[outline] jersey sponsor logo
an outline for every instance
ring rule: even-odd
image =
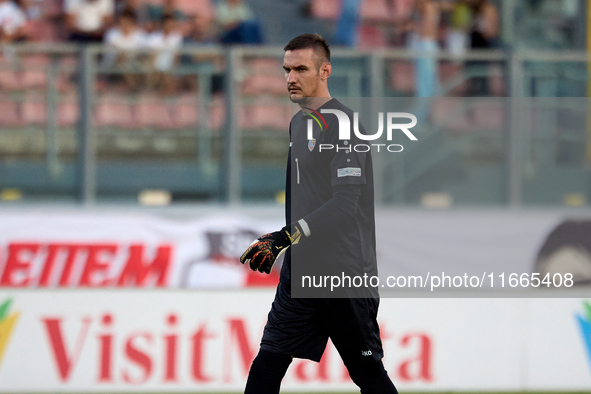
[[[366,350],[368,351],[361,351],[362,356],[370,356],[372,355],[372,351],[370,350]]]
[[[316,139],[310,139],[312,140],[308,140],[308,147],[309,151],[313,151],[314,148],[316,144]]]
[[[337,177],[343,177],[350,176],[361,177],[361,168],[348,167],[346,168],[342,168],[337,170]]]

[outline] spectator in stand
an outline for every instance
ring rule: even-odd
[[[217,22],[220,26],[222,30],[221,43],[226,44],[259,44],[263,42],[262,37],[260,24],[255,18],[254,14],[248,5],[241,0],[222,0],[218,5],[216,9],[216,14]]]
[[[360,0],[343,0],[341,13],[338,21],[334,38],[334,45],[342,45],[348,47],[354,47],[356,43],[357,29],[359,21],[360,7]]]
[[[117,15],[122,15],[125,11],[130,11],[134,13],[137,26],[144,29],[149,28],[150,20],[150,14],[149,5],[144,2],[144,0],[126,0],[119,3],[117,7]]]
[[[183,36],[173,15],[167,14],[163,16],[162,29],[154,32],[149,35],[147,39],[147,47],[155,51],[152,57],[154,72],[149,78],[149,86],[156,87],[164,94],[171,94],[176,88],[176,81],[173,75],[170,73],[175,65],[177,60],[177,51],[181,46],[183,42]]]
[[[69,31],[69,37],[70,41],[83,43],[102,42],[104,34],[113,20],[114,14],[114,0],[65,0],[64,2],[66,17],[66,24]]]
[[[472,21],[472,12],[469,4],[469,0],[459,0],[452,3],[446,3],[445,9],[450,12],[449,24],[446,36],[446,45],[449,51],[454,54],[460,56],[464,55],[469,46],[469,33]]]
[[[212,45],[218,43],[218,39],[215,31],[214,31],[211,18],[205,15],[197,14],[192,18],[192,22],[190,26],[190,30],[189,34],[185,37],[183,43],[186,45]]]
[[[211,18],[205,15],[198,15],[193,16],[189,34],[184,39],[183,44],[188,47],[211,46],[215,45],[220,42],[213,27]],[[217,66],[221,65],[219,56],[203,54],[187,54],[182,56],[181,60],[184,67],[194,70],[196,74],[204,73],[208,73],[212,75],[212,90],[219,91],[222,87],[220,83],[223,75],[214,73]],[[188,75],[184,80],[184,84],[191,89],[196,88],[197,78],[195,75]]]
[[[433,0],[416,0],[410,15],[410,24],[411,32],[409,41],[409,45],[412,50],[416,51],[417,55],[415,62],[415,84],[417,97],[432,97],[438,89],[438,71],[437,67],[438,61],[435,56],[438,50],[438,46],[437,42],[440,19],[440,10],[438,2]]]
[[[115,65],[125,69],[124,78],[129,88],[133,90],[137,90],[139,86],[140,76],[137,72],[138,66],[135,51],[142,49],[145,45],[146,39],[145,33],[137,26],[135,16],[132,10],[128,9],[123,11],[116,26],[108,30],[105,36],[105,43],[117,51],[108,51],[103,58],[103,66],[110,67]]]
[[[152,4],[148,4],[148,8],[149,18],[152,23],[157,24],[162,22],[165,15],[172,15],[176,21],[182,21],[186,20],[186,15],[178,8],[176,0],[164,0],[164,2],[162,5]]]
[[[499,23],[498,12],[494,4],[489,0],[470,0],[470,4],[472,8],[473,18],[471,33],[471,49],[478,50],[490,49],[497,46],[499,34]],[[488,77],[483,75],[471,78],[469,94],[473,96],[486,96],[490,95],[490,90],[488,82]],[[488,66],[487,62],[479,61],[470,61],[467,65],[480,73],[485,73]]]
[[[0,43],[5,44],[9,44],[11,43],[25,40],[27,36],[26,31],[26,26],[27,18],[23,9],[13,1],[7,0],[0,0]]]

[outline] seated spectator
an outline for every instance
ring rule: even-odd
[[[0,43],[5,44],[21,41],[26,39],[26,24],[27,20],[25,12],[15,2],[7,0],[0,0]]]
[[[124,12],[129,11],[133,12],[135,15],[136,24],[140,27],[145,30],[151,28],[150,22],[150,5],[145,3],[144,0],[126,0],[119,3],[117,7],[117,15],[121,16]]]
[[[178,8],[176,0],[164,0],[164,2],[162,5],[152,4],[148,4],[147,7],[149,22],[153,27],[157,27],[162,23],[165,15],[170,15],[177,21],[182,21],[186,20],[186,15]]]
[[[173,15],[168,14],[163,17],[162,30],[156,31],[149,35],[146,42],[147,47],[156,51],[152,56],[155,73],[150,76],[150,86],[158,86],[163,93],[172,93],[175,89],[175,80],[170,73],[177,60],[177,50],[181,47],[183,40],[182,34],[178,28],[177,22]]]
[[[449,51],[454,54],[459,56],[464,55],[469,45],[469,30],[473,18],[471,9],[467,0],[459,0],[459,1],[452,3],[449,9],[451,11],[449,27],[446,38],[446,44]]]
[[[220,89],[220,79],[224,76],[214,71],[221,65],[222,60],[218,55],[204,54],[184,54],[181,59],[182,64],[186,69],[190,69],[195,71],[194,75],[188,74],[183,79],[183,84],[190,89],[196,89],[198,81],[196,74],[206,72],[212,74],[212,90]],[[184,38],[183,43],[186,46],[212,46],[219,42],[218,38],[214,31],[211,18],[205,15],[198,15],[193,16],[189,34]]]
[[[218,4],[216,11],[216,16],[218,24],[222,27],[222,33],[221,42],[225,44],[258,44],[263,43],[260,24],[255,18],[254,14],[248,5],[241,0],[224,0]]]
[[[212,20],[207,16],[198,14],[193,17],[190,26],[190,30],[189,34],[185,37],[183,43],[186,45],[209,45],[216,44],[218,40],[212,25]]]
[[[471,32],[471,49],[476,50],[492,49],[498,45],[499,27],[499,18],[496,6],[489,0],[470,0],[470,3],[474,17]],[[477,75],[470,80],[470,85],[468,95],[481,97],[490,95],[490,89],[487,76],[483,75]],[[466,64],[471,70],[477,74],[488,73],[488,67],[489,63],[484,61],[471,61]]]
[[[103,66],[110,67],[116,65],[123,68],[128,71],[124,76],[124,78],[130,88],[136,91],[139,84],[139,74],[135,72],[137,68],[135,51],[143,48],[146,42],[146,38],[145,34],[136,24],[135,14],[130,10],[125,10],[121,15],[116,26],[108,30],[105,36],[105,44],[117,50],[116,52],[108,51],[103,59]]]
[[[69,31],[69,40],[82,43],[97,42],[101,42],[105,32],[109,26],[114,16],[114,4],[113,0],[65,0],[66,24]]]

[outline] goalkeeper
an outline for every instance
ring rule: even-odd
[[[324,39],[318,35],[304,34],[293,39],[286,45],[283,65],[291,101],[303,108],[291,119],[286,189],[286,226],[279,231],[261,236],[242,254],[241,261],[262,273],[269,273],[276,259],[284,252],[285,257],[276,294],[264,331],[259,352],[252,364],[244,394],[264,394],[279,393],[281,382],[293,357],[320,361],[329,337],[338,351],[353,381],[360,389],[362,394],[391,394],[397,392],[382,363],[383,351],[377,321],[379,298],[375,289],[358,289],[354,292],[342,291],[343,298],[292,298],[292,264],[299,270],[301,265],[326,272],[337,271],[353,275],[377,275],[373,194],[373,173],[370,153],[347,149],[319,150],[320,144],[339,146],[362,142],[355,137],[347,141],[338,141],[339,110],[353,120],[353,112],[338,101],[330,97],[327,81],[331,74],[330,51]],[[308,135],[308,121],[313,116],[317,122],[312,122],[312,136]]]

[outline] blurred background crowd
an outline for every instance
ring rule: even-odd
[[[509,184],[529,187],[525,176],[550,163],[568,166],[569,175],[556,173],[555,178],[539,177],[524,194],[524,201],[562,203],[565,199],[579,205],[587,202],[585,162],[591,157],[591,144],[587,144],[585,105],[575,114],[561,115],[559,110],[547,119],[527,117],[528,125],[519,124],[510,119],[511,105],[488,101],[454,101],[450,98],[555,97],[587,97],[589,89],[587,4],[585,0],[261,0],[0,0],[0,201],[29,196],[79,198],[84,178],[80,172],[89,156],[96,158],[90,181],[97,196],[134,196],[146,189],[167,189],[174,198],[226,200],[233,183],[237,194],[248,198],[274,200],[283,188],[287,132],[291,111],[282,68],[283,46],[297,34],[315,32],[325,37],[333,50],[333,74],[328,84],[334,97],[434,98],[428,105],[413,107],[434,138],[424,140],[406,163],[409,172],[389,199],[394,202],[419,203],[424,192],[443,191],[456,202],[507,204]],[[516,157],[508,147],[510,124],[527,145]],[[89,155],[83,154],[85,134],[97,139]],[[553,194],[551,179],[570,181]],[[526,169],[520,175],[514,167],[519,160]],[[239,142],[235,151],[228,153],[232,138]]]

